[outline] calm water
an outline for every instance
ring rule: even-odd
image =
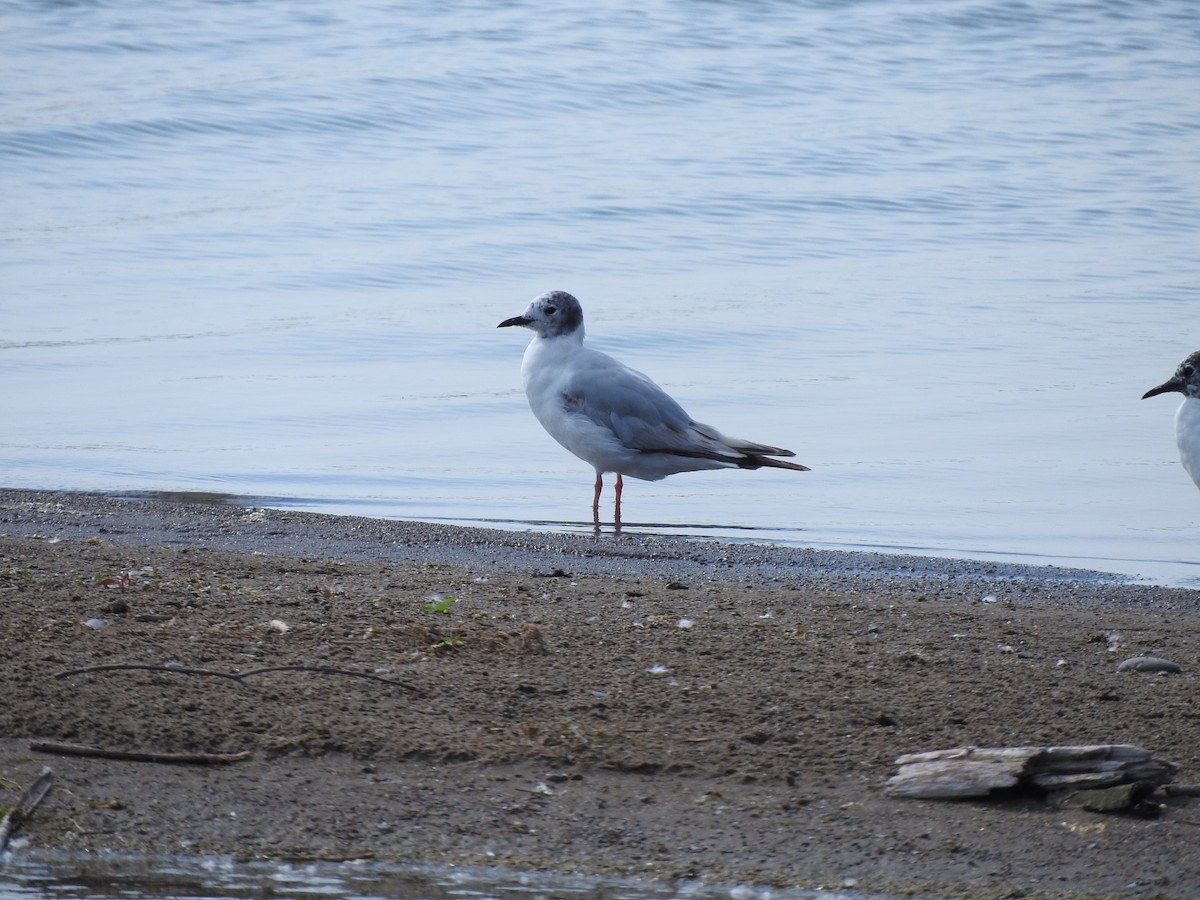
[[[526,334],[494,329],[544,289],[568,289],[583,300],[593,342],[652,375],[700,419],[740,436],[790,447],[814,472],[702,472],[626,488],[626,523],[665,531],[839,548],[886,549],[1076,565],[1200,586],[1200,495],[1176,460],[1170,398],[1138,399],[1200,345],[1200,119],[1200,8],[1194,1],[1062,2],[580,2],[42,2],[0,4],[0,266],[0,483],[17,487],[228,492],[321,511],[556,529],[590,521],[591,471],[544,436],[525,405],[518,372]]]

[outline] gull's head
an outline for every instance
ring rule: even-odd
[[[576,333],[581,339],[583,334],[583,315],[579,301],[572,295],[563,291],[550,291],[535,298],[522,315],[508,319],[500,323],[497,327],[520,326],[531,328],[540,338],[547,339]]]
[[[1200,350],[1188,356],[1179,366],[1172,377],[1165,382],[1149,390],[1143,395],[1143,399],[1169,392],[1179,392],[1190,398],[1200,398]]]

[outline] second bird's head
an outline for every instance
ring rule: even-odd
[[[574,296],[564,291],[550,291],[535,298],[523,314],[503,321],[496,327],[520,326],[529,328],[543,338],[549,338],[583,331],[583,317],[581,305]]]
[[[1148,391],[1143,395],[1143,399],[1165,393],[1174,392],[1183,393],[1185,397],[1200,398],[1200,350],[1191,354],[1180,364],[1172,378]]]

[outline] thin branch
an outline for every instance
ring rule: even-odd
[[[217,677],[243,683],[246,678],[272,672],[296,671],[361,678],[399,687],[420,694],[420,690],[414,686],[405,682],[384,678],[374,674],[342,669],[329,666],[288,665],[265,667],[238,673],[231,673],[214,670],[175,665],[128,664],[107,664],[66,670],[55,674],[54,678],[63,678],[75,675],[124,670],[136,670],[178,674]]]
[[[326,666],[292,665],[265,667],[248,671],[236,677],[242,678],[271,672],[284,671],[302,671],[333,675],[342,675],[376,681],[381,683],[404,688],[415,693],[421,693],[418,688],[405,682],[381,677],[372,673],[366,673]]]
[[[192,668],[179,665],[131,664],[107,664],[66,670],[55,674],[54,678],[59,679],[75,675],[109,671],[132,670],[141,670],[190,675],[219,677],[235,681],[241,681],[247,673],[238,674],[198,668]]]

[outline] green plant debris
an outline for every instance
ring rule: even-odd
[[[452,635],[438,636],[434,637],[426,647],[425,652],[435,655],[448,651],[454,650],[459,646],[461,639],[459,635],[451,634]]]
[[[434,595],[429,603],[418,606],[419,611],[427,613],[446,613],[449,609],[457,600],[456,596],[451,596],[443,598]]]

